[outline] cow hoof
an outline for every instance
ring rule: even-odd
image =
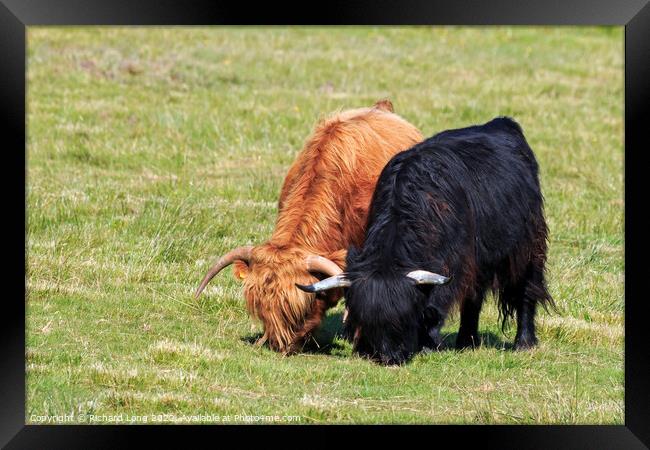
[[[526,350],[531,349],[537,346],[538,342],[537,338],[534,336],[527,335],[529,336],[524,336],[516,338],[514,346],[515,350]]]

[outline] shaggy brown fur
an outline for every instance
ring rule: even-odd
[[[362,246],[369,206],[378,176],[387,162],[392,156],[422,140],[422,135],[414,126],[392,112],[392,104],[386,100],[376,103],[373,107],[350,110],[335,114],[319,123],[290,168],[281,191],[276,229],[268,242],[253,248],[249,265],[240,260],[234,263],[234,276],[243,280],[248,312],[264,324],[264,334],[260,342],[268,341],[271,348],[284,352],[298,351],[312,331],[319,325],[326,310],[336,305],[342,294],[340,289],[318,297],[295,288],[295,283],[308,284],[318,281],[315,274],[310,274],[305,267],[305,258],[311,254],[323,256],[331,260],[343,269],[345,265],[346,250],[349,245]]]

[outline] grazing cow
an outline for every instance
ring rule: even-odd
[[[308,286],[298,286],[309,292],[321,292],[333,288],[347,287],[345,294],[348,311],[346,334],[351,337],[356,351],[385,364],[401,364],[419,350],[436,349],[440,344],[440,329],[452,307],[460,307],[460,327],[456,342],[457,349],[479,345],[478,325],[479,315],[486,291],[491,288],[498,296],[503,323],[516,312],[517,324],[515,348],[522,349],[536,345],[534,320],[537,304],[553,306],[553,301],[547,290],[544,276],[547,247],[547,228],[543,213],[543,200],[538,179],[538,165],[519,125],[509,118],[497,118],[483,125],[442,132],[393,157],[380,175],[371,205],[365,243],[359,250],[351,248],[347,255],[347,272]]]
[[[224,255],[207,273],[196,293],[196,298],[213,277],[226,266],[233,263],[235,277],[243,281],[248,312],[263,323],[264,334],[257,343],[268,342],[272,349],[287,353],[299,350],[313,331],[320,323],[327,309],[336,305],[343,293],[340,289],[317,295],[297,291],[294,283],[309,283],[342,272],[348,245],[362,245],[370,202],[379,173],[392,156],[422,140],[422,135],[415,127],[394,113],[390,102],[384,99],[372,107],[344,111],[327,118],[318,124],[289,170],[281,190],[276,228],[269,241],[257,246],[240,247]]]

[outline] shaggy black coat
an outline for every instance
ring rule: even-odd
[[[483,125],[442,132],[393,157],[381,173],[371,205],[365,241],[361,249],[349,248],[346,273],[352,285],[346,290],[346,303],[349,313],[346,323],[346,334],[352,338],[355,350],[385,364],[401,364],[419,350],[439,348],[440,342],[439,331],[452,307],[459,306],[461,314],[461,323],[456,345],[460,348],[479,345],[478,318],[486,291],[491,288],[498,296],[503,323],[516,312],[517,322],[516,348],[527,348],[536,345],[534,322],[536,304],[553,305],[544,277],[547,248],[547,228],[543,213],[543,200],[538,179],[538,164],[518,124],[509,118],[497,118]],[[405,274],[418,268],[453,278],[447,285],[417,285]]]

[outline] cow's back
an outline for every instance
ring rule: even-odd
[[[421,141],[422,135],[415,127],[394,113],[384,104],[379,104],[374,107],[341,112],[321,121],[317,126],[292,165],[284,182],[280,198],[278,221],[271,241],[282,244],[292,244],[311,249],[321,254],[347,248],[350,244],[361,245],[364,235],[368,209],[378,176],[391,157]]]
[[[531,237],[535,232],[536,221],[542,216],[543,201],[538,178],[538,166],[533,153],[526,141],[519,124],[507,118],[497,118],[483,125],[454,131],[445,136],[434,136],[432,145],[439,152],[446,152],[446,159],[455,159],[462,175],[457,178],[456,188],[464,191],[469,207],[469,214],[476,233],[475,244],[478,265],[490,265],[499,264],[501,260],[511,254],[516,247]]]
[[[433,267],[452,264],[467,264],[467,259],[458,259],[459,255],[475,255],[475,264],[493,266],[498,264],[511,253],[516,246],[534,233],[535,222],[541,217],[542,199],[537,176],[537,163],[517,123],[509,119],[500,118],[483,125],[442,132],[395,156],[384,169],[378,183],[370,217],[368,240],[388,243],[380,246],[384,255],[408,254],[424,263],[436,259]]]

